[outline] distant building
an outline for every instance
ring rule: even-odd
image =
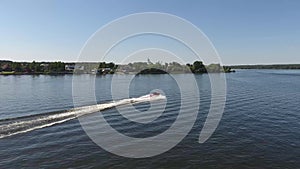
[[[111,70],[111,68],[103,68],[101,69],[102,73],[109,73]]]
[[[93,74],[99,74],[99,70],[95,68],[96,69],[92,69],[91,72]]]
[[[48,64],[44,63],[39,65],[42,67],[48,67],[50,65]]]
[[[65,70],[69,71],[73,71],[75,69],[75,65],[65,65]]]
[[[68,71],[75,71],[77,73],[85,73],[84,70],[85,70],[85,66],[76,64],[66,64],[65,66],[65,70]]]

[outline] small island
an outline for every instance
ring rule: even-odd
[[[192,64],[186,64],[184,65],[176,62],[164,63],[160,62],[152,63],[148,58],[148,62],[137,62],[125,64],[116,64],[112,62],[89,62],[67,63],[58,61],[56,62],[16,62],[4,60],[0,60],[0,75],[53,75],[74,74],[72,73],[81,74],[95,74],[99,75],[112,74],[116,73],[119,74],[155,74],[178,73],[192,73],[196,74],[211,73],[225,73],[234,72],[230,67],[224,66],[217,64],[204,65],[202,61],[196,61]]]

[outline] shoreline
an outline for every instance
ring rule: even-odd
[[[29,73],[25,72],[0,72],[0,76],[17,76],[36,75],[48,75],[52,76],[65,75],[94,75],[99,76],[112,75],[116,74],[117,75],[154,75],[173,74],[192,74],[199,75],[211,73],[217,73],[215,74],[224,73],[234,73],[237,71],[233,70],[229,72],[203,72],[199,73],[187,72],[165,72],[161,73],[153,72],[142,73],[138,72],[129,72],[125,73],[121,72],[110,73],[102,74],[89,73],[85,72],[86,73],[66,72],[53,72],[49,73],[41,72],[32,73],[34,72]]]
[[[56,72],[54,73],[50,72],[52,73],[38,72],[35,73],[31,72],[32,73],[24,72],[0,72],[0,75],[5,76],[10,76],[14,75],[18,76],[23,75],[60,75],[75,74],[72,72]]]

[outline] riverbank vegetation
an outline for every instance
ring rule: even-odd
[[[76,73],[105,74],[112,74],[116,73],[121,74],[153,74],[176,73],[193,73],[197,74],[206,73],[218,73],[223,72],[227,73],[232,71],[230,67],[221,66],[220,64],[215,64],[205,65],[200,61],[196,61],[192,64],[188,64],[184,65],[176,62],[164,63],[159,62],[153,63],[149,60],[146,62],[137,62],[126,64],[122,64],[118,65],[114,63],[110,62],[109,63],[105,62],[95,62],[87,63],[89,62],[76,63],[52,62],[17,62],[2,60],[0,60],[0,74],[5,75],[11,75],[34,74],[67,74]]]

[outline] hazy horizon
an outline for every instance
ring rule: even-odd
[[[55,60],[48,61],[46,60],[33,60],[29,61],[19,60],[21,61],[15,60],[1,59],[0,61],[4,61],[21,62],[27,62],[29,63],[34,61],[37,62],[56,62],[73,63],[99,63],[103,61],[89,61],[85,62],[77,61],[71,61]],[[300,65],[300,63],[256,63],[250,64],[244,63],[246,64],[221,64],[224,66],[231,66],[248,65],[294,65],[292,64]],[[112,62],[119,65],[131,63],[135,63],[134,62],[118,63]],[[174,61],[161,62],[163,61],[157,61],[159,62],[166,63],[170,63]],[[192,64],[194,61],[190,62],[185,63],[187,64]],[[147,62],[147,60],[143,61],[135,61],[138,62]],[[104,62],[108,63],[111,61],[106,61]],[[205,63],[203,63],[206,65],[209,65]],[[213,64],[215,63],[211,63],[209,64]],[[155,63],[157,62],[152,62]],[[201,61],[200,59],[199,61]]]

